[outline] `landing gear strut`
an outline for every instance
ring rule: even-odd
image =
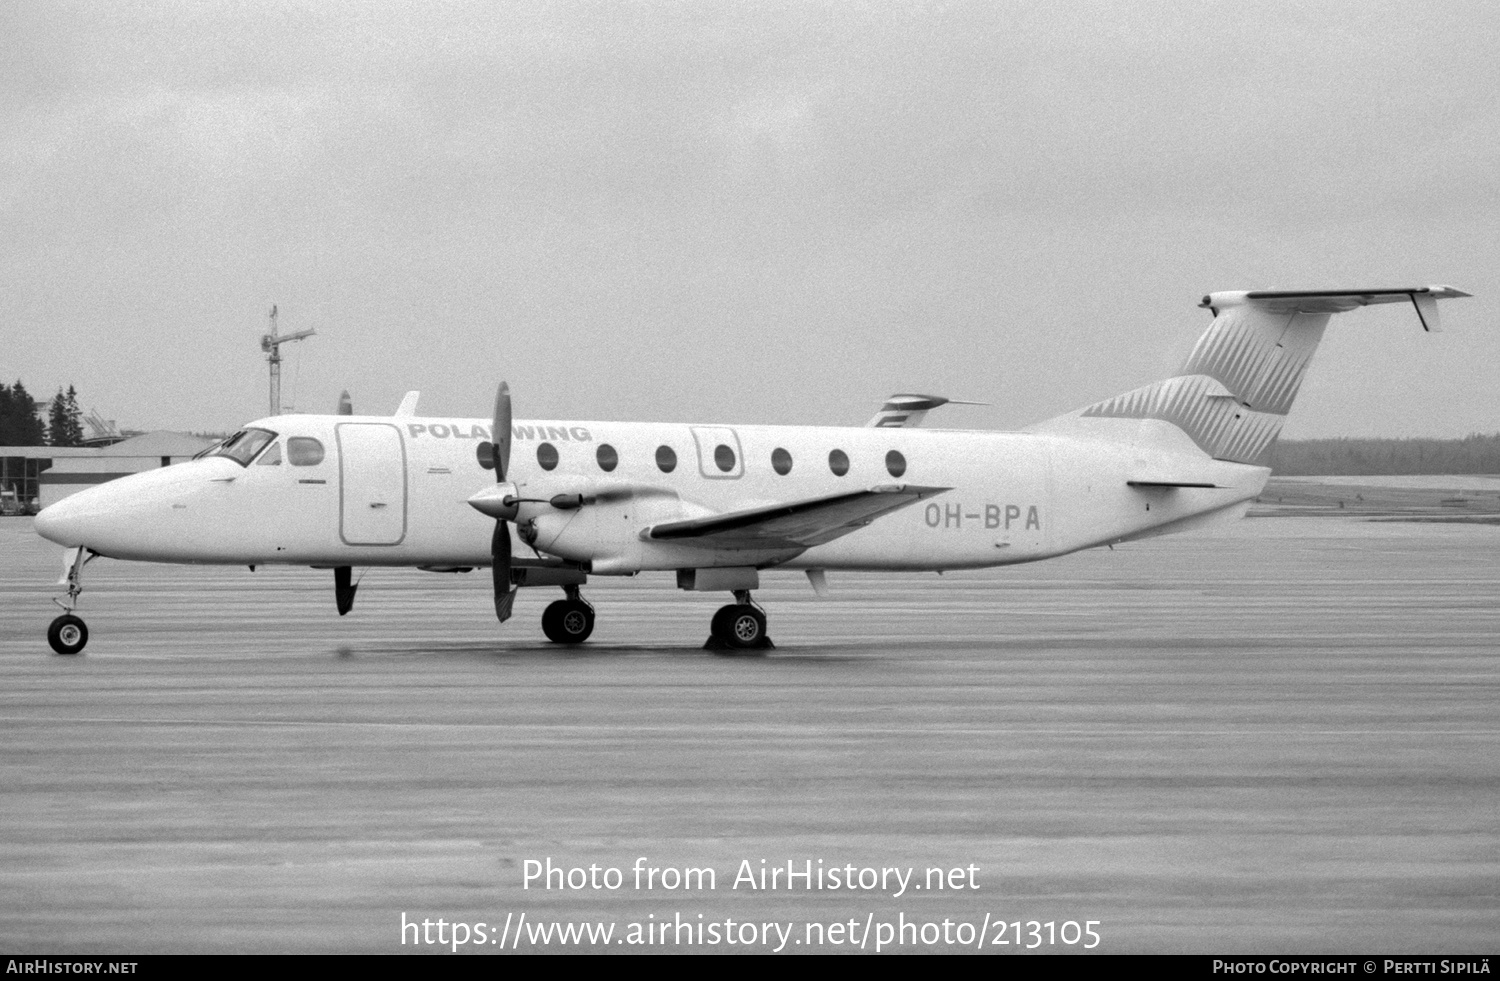
[[[65,612],[51,623],[48,630],[48,643],[57,654],[73,655],[82,651],[88,641],[88,629],[83,620],[72,614],[82,590],[81,573],[84,566],[97,554],[85,548],[76,548],[64,554],[65,575],[59,584],[67,587],[66,598],[52,600]]]
[[[545,635],[552,642],[569,645],[582,643],[591,635],[595,622],[595,611],[591,604],[582,599],[579,587],[575,585],[563,586],[567,598],[550,604],[543,613],[542,626]]]
[[[754,603],[749,590],[735,590],[734,595],[736,602],[723,607],[716,612],[711,622],[711,635],[704,648],[710,650],[760,650],[773,649],[774,645],[767,635],[767,617],[763,610]]]

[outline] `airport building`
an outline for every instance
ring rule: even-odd
[[[125,475],[168,465],[186,460],[216,442],[212,438],[166,431],[157,431],[134,436],[105,447],[0,446],[0,511],[7,513],[29,513],[78,491]]]

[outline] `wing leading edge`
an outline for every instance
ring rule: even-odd
[[[834,540],[869,524],[877,518],[952,488],[908,485],[884,485],[858,491],[738,511],[702,518],[658,524],[641,531],[642,539],[708,548],[731,549],[808,548]]]

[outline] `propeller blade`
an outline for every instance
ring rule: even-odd
[[[499,386],[497,393],[491,432],[497,482],[505,482],[509,466],[512,432],[512,418],[511,399],[508,384],[502,381]]]
[[[492,541],[492,569],[496,615],[500,622],[505,622],[511,616],[516,590],[510,579],[511,563],[511,544],[508,523],[504,521],[497,521]]]
[[[488,509],[498,512],[492,540],[492,570],[495,608],[498,621],[503,622],[511,617],[517,589],[511,582],[511,543],[508,521],[499,516],[507,510],[513,511],[514,504],[507,506],[503,500],[496,502],[481,501],[492,506]],[[491,457],[499,484],[505,484],[509,463],[512,434],[512,415],[511,398],[507,382],[502,381],[498,387],[491,429]],[[483,512],[488,510],[471,499],[470,503]]]

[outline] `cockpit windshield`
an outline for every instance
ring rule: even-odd
[[[276,438],[277,433],[257,428],[250,428],[236,432],[219,443],[197,455],[195,459],[218,456],[227,457],[236,461],[242,466],[248,466],[267,444]]]

